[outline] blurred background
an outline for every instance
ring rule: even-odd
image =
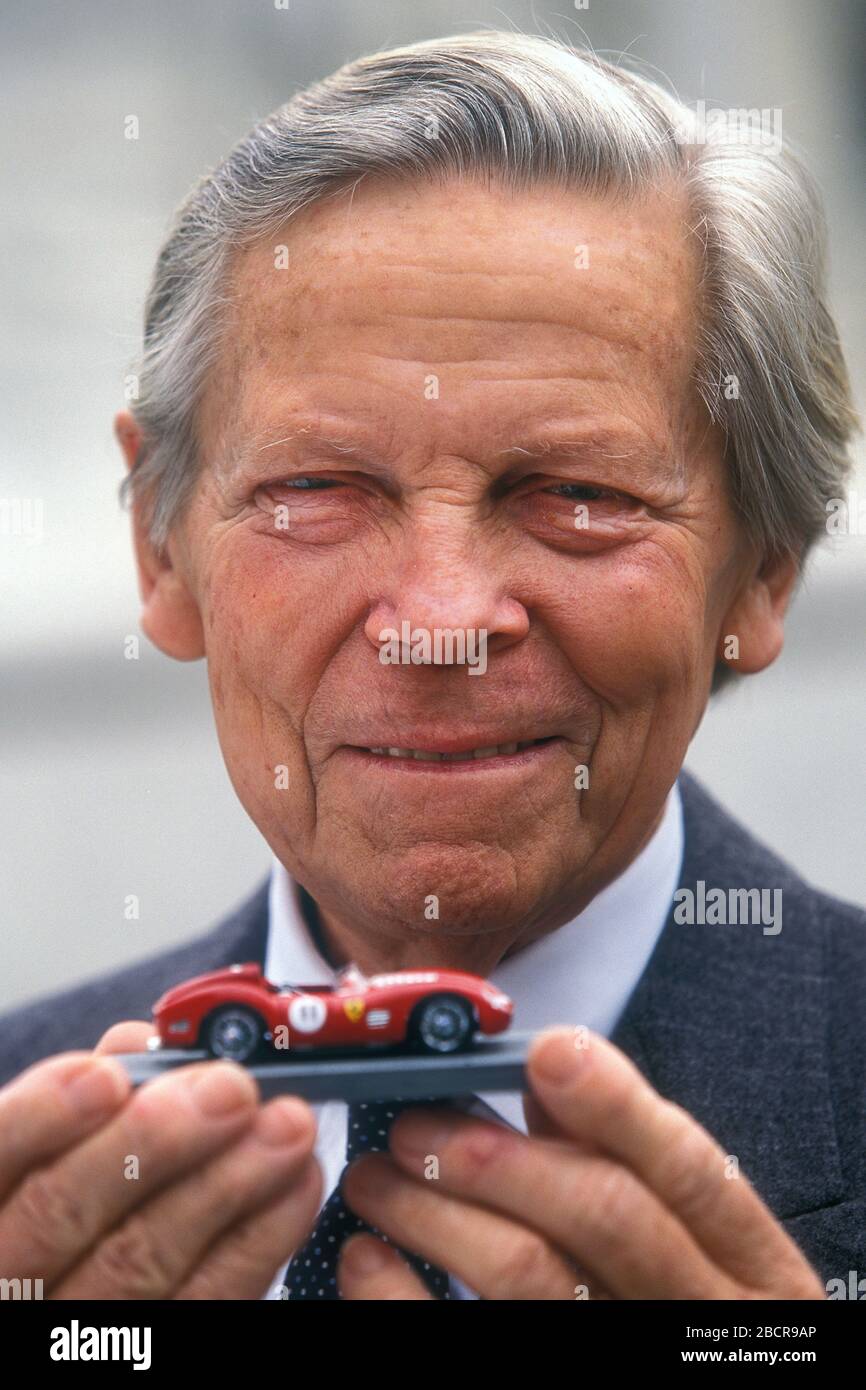
[[[0,550],[0,875],[4,939],[0,963],[0,1008],[197,935],[242,899],[268,873],[271,853],[233,794],[213,729],[204,664],[174,664],[141,639],[140,660],[125,660],[124,643],[138,628],[139,606],[127,517],[116,500],[123,467],[111,427],[138,344],[143,300],[155,256],[177,202],[253,123],[308,83],[355,57],[402,43],[489,27],[541,33],[592,48],[663,80],[689,104],[782,109],[785,134],[797,143],[823,188],[830,227],[832,297],[861,413],[866,352],[862,289],[866,124],[862,77],[866,6],[856,0],[590,0],[589,5],[445,0],[287,0],[126,0],[5,0],[0,11],[0,145],[2,149],[2,407],[0,423]],[[866,629],[866,470],[861,447],[856,483],[863,515],[858,532],[823,543],[791,613],[787,649],[774,668],[711,703],[687,763],[723,802],[812,882],[840,896],[866,903],[864,648]],[[124,139],[124,120],[133,113],[141,123],[139,140]],[[124,902],[131,893],[140,900],[139,920],[125,920]]]

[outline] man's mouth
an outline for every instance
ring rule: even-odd
[[[511,758],[560,740],[558,735],[540,738],[514,741],[465,748],[455,751],[448,751],[425,748],[378,746],[355,749],[360,753],[383,759],[417,763],[438,764],[471,764],[482,761]]]

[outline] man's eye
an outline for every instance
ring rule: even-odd
[[[302,476],[282,481],[277,485],[299,490],[319,490],[340,485],[335,480],[314,476]]]
[[[598,500],[606,495],[604,489],[589,485],[564,483],[552,486],[547,491],[563,496],[569,500],[586,502]]]

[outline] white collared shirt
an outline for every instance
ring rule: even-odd
[[[603,1036],[610,1036],[647,963],[666,920],[681,871],[684,837],[680,791],[675,783],[668,798],[660,824],[637,858],[576,917],[501,962],[488,978],[515,1001],[514,1025],[520,1030],[535,1032],[553,1025],[584,1025]],[[264,970],[267,979],[302,984],[333,983],[336,972],[319,954],[307,929],[291,877],[274,857],[269,888],[269,923]],[[323,1171],[323,1202],[336,1186],[346,1162],[347,1104],[342,1101],[311,1103],[319,1125],[315,1153]],[[471,1111],[527,1133],[521,1092],[480,1093]],[[449,1277],[451,1299],[471,1299],[479,1296],[454,1276]],[[264,1298],[278,1298],[290,1257],[289,1253]]]

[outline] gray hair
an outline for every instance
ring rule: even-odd
[[[745,528],[765,555],[804,554],[826,526],[826,500],[839,495],[849,468],[847,445],[857,425],[838,336],[826,303],[823,210],[814,182],[788,147],[728,138],[701,139],[695,114],[655,83],[548,38],[494,31],[436,39],[360,58],[302,91],[258,124],[185,198],[159,255],[146,306],[144,344],[133,411],[144,437],[136,464],[121,484],[121,501],[143,499],[150,539],[160,551],[191,495],[200,467],[196,446],[196,410],[210,370],[220,356],[229,266],[240,249],[274,233],[300,209],[350,187],[367,174],[403,179],[494,175],[515,190],[550,181],[565,187],[629,197],[649,185],[677,178],[688,193],[690,231],[699,238],[703,265],[695,386],[712,419],[724,429],[732,498]],[[725,389],[736,382],[736,399]]]

